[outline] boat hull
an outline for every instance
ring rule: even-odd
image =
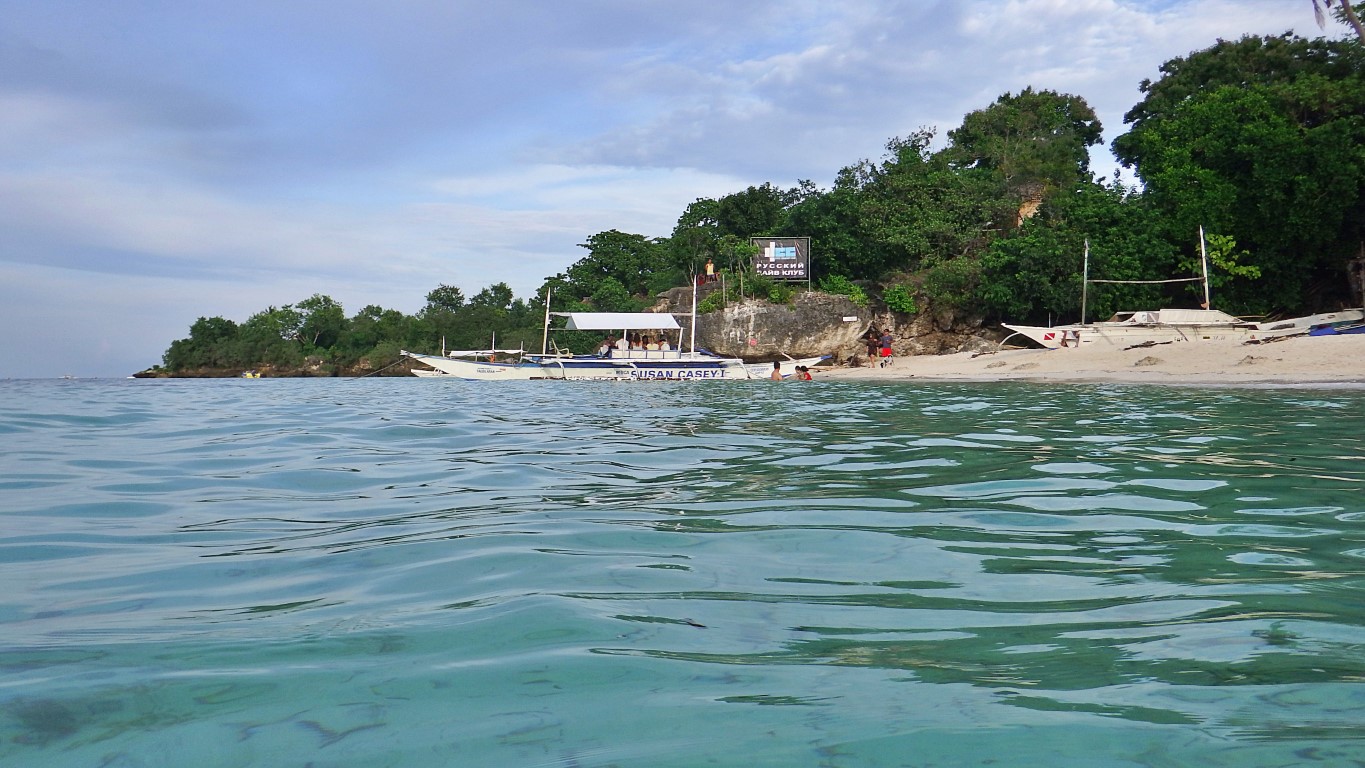
[[[1096,323],[1097,324],[1042,327],[1002,324],[1006,328],[1022,335],[1042,346],[1051,349],[1099,344],[1107,346],[1131,346],[1135,344],[1219,340],[1247,340],[1251,338],[1249,330],[1234,325],[1174,326],[1123,326],[1118,324]]]
[[[431,367],[434,370],[413,370],[414,375],[431,378],[444,378],[449,377],[466,380],[485,381],[506,381],[545,378],[544,370],[540,365],[532,363],[509,363],[483,362],[465,359],[415,353],[403,351],[402,355]]]
[[[1140,344],[1197,341],[1219,341],[1260,342],[1288,336],[1307,334],[1315,327],[1358,322],[1365,318],[1365,310],[1351,309],[1277,321],[1259,322],[1244,321],[1214,310],[1162,310],[1151,312],[1132,313],[1127,320],[1045,327],[1002,324],[1006,328],[1029,339],[1046,348],[1080,347],[1095,344],[1126,347]]]
[[[797,375],[796,367],[801,366],[809,368],[814,367],[827,360],[829,356],[784,360],[780,362],[780,372],[784,379]],[[771,363],[765,364],[745,364],[751,378],[764,379],[770,378],[773,369]]]
[[[748,365],[738,358],[727,358],[701,353],[638,351],[610,357],[582,356],[546,356],[519,363],[493,363],[406,352],[402,355],[430,366],[433,370],[413,370],[414,375],[431,378],[452,378],[484,381],[550,379],[577,380],[709,380],[766,379],[771,376],[772,365]],[[784,377],[795,375],[797,365],[814,366],[826,358],[815,357],[782,361],[781,368]]]
[[[549,359],[542,360],[540,364],[545,372],[544,378],[575,380],[694,380],[727,379],[745,379],[750,377],[741,360],[706,356],[683,356],[675,359],[587,358],[582,357]]]
[[[1339,325],[1324,324],[1309,331],[1309,336],[1343,335],[1365,334],[1365,323],[1347,323]]]

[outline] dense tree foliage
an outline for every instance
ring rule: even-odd
[[[1025,87],[965,116],[940,147],[932,128],[889,140],[880,160],[859,159],[838,171],[829,190],[806,180],[789,189],[766,183],[687,205],[667,238],[610,230],[586,237],[586,255],[543,283],[532,300],[516,299],[507,284],[494,284],[468,297],[456,285],[438,285],[415,316],[370,305],[348,319],[339,303],[323,294],[257,313],[239,325],[221,317],[199,319],[163,356],[169,369],[315,364],[377,368],[392,363],[400,349],[539,347],[546,302],[553,311],[637,311],[653,304],[658,292],[693,281],[707,259],[734,276],[706,305],[718,305],[735,294],[786,301],[793,288],[752,275],[752,236],[810,236],[814,281],[866,299],[869,283],[889,284],[887,306],[900,313],[949,306],[993,322],[1078,320],[1081,305],[1083,257],[1088,247],[1091,278],[1156,281],[1199,275],[1199,229],[1206,231],[1215,306],[1239,314],[1305,311],[1362,300],[1351,295],[1345,265],[1365,254],[1365,47],[1353,40],[1309,40],[1287,35],[1225,41],[1162,65],[1160,79],[1141,83],[1142,99],[1124,118],[1130,129],[1113,143],[1114,155],[1142,181],[1139,189],[1093,179],[1089,152],[1100,142],[1101,123],[1081,96]],[[1105,285],[1087,288],[1087,320],[1125,309],[1198,305],[1203,287],[1189,283]],[[560,342],[583,352],[596,338],[560,336]],[[1349,2],[1322,3],[1349,24]]]
[[[1115,154],[1142,177],[1148,199],[1169,223],[1170,236],[1192,250],[1198,226],[1233,237],[1245,253],[1245,265],[1258,268],[1259,279],[1228,281],[1221,302],[1243,312],[1263,312],[1350,303],[1345,263],[1359,254],[1365,235],[1365,48],[1353,41],[1308,40],[1286,35],[1225,42],[1163,65],[1164,78],[1141,85],[1146,97],[1125,116],[1133,128],[1114,142]]]
[[[1079,97],[1028,88],[1018,95],[1004,94],[991,107],[967,114],[961,127],[949,132],[953,147],[948,154],[961,169],[993,170],[1011,196],[1020,200],[1041,199],[1047,193],[1071,189],[1088,177],[1089,148],[1102,142],[1102,127],[1092,109]]]
[[[1068,195],[1051,197],[1034,216],[1023,224],[1016,236],[995,241],[983,256],[980,295],[982,308],[991,316],[1043,323],[1050,319],[1077,319],[1081,301],[1083,264],[1088,247],[1091,278],[1108,280],[1155,280],[1192,274],[1187,270],[1181,273],[1176,250],[1166,241],[1160,220],[1140,195],[1115,183],[1108,186],[1087,182]],[[1101,319],[1119,310],[1158,306],[1164,303],[1160,288],[1154,285],[1102,284],[1090,286],[1086,320]]]
[[[635,308],[629,304],[629,296],[646,296],[655,273],[671,271],[664,257],[664,249],[660,241],[640,235],[611,230],[590,237],[581,247],[588,249],[589,255],[570,266],[566,274],[568,283],[575,294],[589,300],[598,295],[611,296],[615,302],[623,295],[627,300],[624,305],[619,303],[609,308],[603,307],[603,311],[629,311]]]

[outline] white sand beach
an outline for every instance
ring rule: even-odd
[[[1206,341],[1178,342],[1134,349],[1096,343],[1069,349],[1005,349],[995,353],[899,357],[889,367],[821,367],[814,370],[817,379],[1009,381],[1070,382],[1121,382],[1155,384],[1208,384],[1230,386],[1331,384],[1365,384],[1365,334],[1314,337],[1299,336],[1261,344]]]

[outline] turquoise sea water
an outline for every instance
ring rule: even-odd
[[[0,381],[0,766],[1358,766],[1365,755],[1365,391],[1013,384],[452,382],[419,380]]]

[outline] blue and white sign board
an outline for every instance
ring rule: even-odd
[[[755,258],[755,271],[759,274],[776,280],[805,281],[809,279],[809,237],[759,237],[751,239],[751,243],[761,250]]]

